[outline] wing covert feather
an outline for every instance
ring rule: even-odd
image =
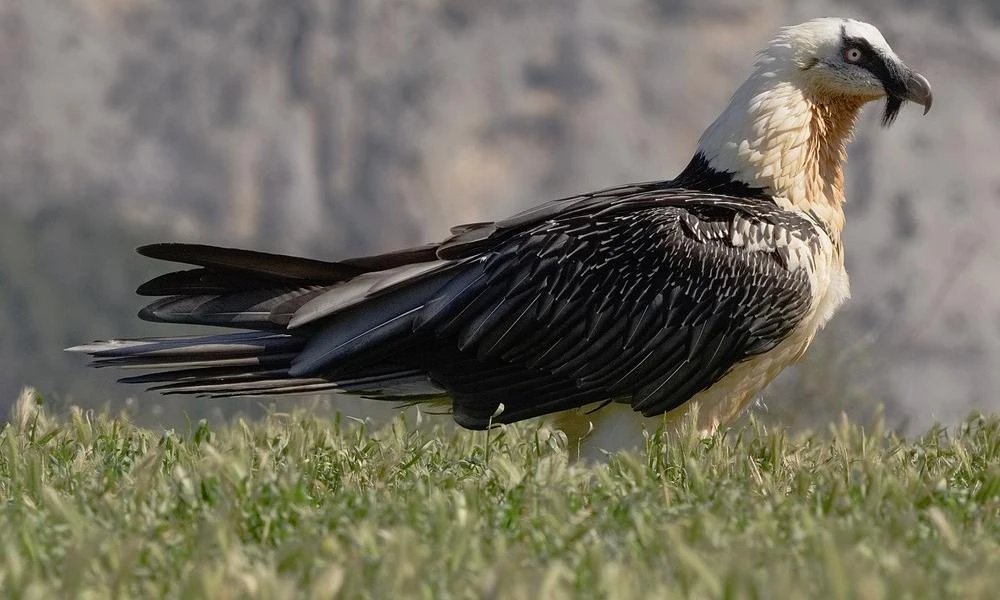
[[[440,337],[457,332],[462,349],[473,351],[480,361],[516,361],[531,370],[572,379],[582,402],[591,400],[593,394],[630,400],[636,409],[648,415],[668,411],[710,385],[741,360],[774,347],[797,325],[810,306],[811,292],[806,271],[788,269],[782,261],[780,243],[768,245],[762,237],[778,212],[755,211],[735,200],[722,206],[694,202],[682,193],[674,204],[666,203],[661,192],[657,203],[648,198],[649,208],[622,210],[604,209],[567,217],[591,199],[570,201],[560,213],[540,209],[490,227],[492,235],[504,237],[504,227],[523,227],[485,254],[483,269],[490,285],[474,301],[442,310],[451,317],[435,330]],[[732,244],[731,230],[738,217],[751,225],[760,247],[752,250]],[[811,223],[803,219],[783,225],[803,238],[816,232]],[[548,396],[541,394],[535,398],[539,409]],[[481,246],[486,238],[477,237],[469,244]],[[547,219],[525,228],[535,218]]]

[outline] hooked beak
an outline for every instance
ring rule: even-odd
[[[912,101],[924,107],[923,114],[927,114],[931,107],[933,98],[930,83],[923,75],[904,67],[895,71],[895,77],[884,79],[887,96],[886,104],[882,119],[882,124],[885,128],[892,124],[899,112],[904,101]]]
[[[916,72],[911,72],[906,80],[905,89],[905,99],[924,106],[923,114],[927,114],[931,108],[933,98],[931,86],[928,80],[922,75]]]

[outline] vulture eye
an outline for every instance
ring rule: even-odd
[[[844,61],[852,64],[857,63],[861,60],[862,56],[862,52],[859,48],[855,47],[845,48],[843,55]]]

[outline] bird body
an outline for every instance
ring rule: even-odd
[[[783,29],[759,56],[751,76],[735,92],[728,107],[703,134],[691,163],[674,180],[628,185],[549,202],[505,220],[460,226],[443,242],[382,255],[330,262],[187,244],[160,244],[139,249],[148,256],[192,265],[196,268],[167,274],[140,286],[139,294],[162,297],[139,314],[147,320],[239,327],[247,332],[186,338],[100,342],[73,349],[92,355],[98,364],[151,369],[125,381],[152,384],[163,392],[232,396],[338,390],[404,402],[447,401],[458,424],[473,429],[591,406],[618,402],[647,417],[682,414],[697,404],[701,428],[711,430],[734,417],[784,368],[797,360],[849,294],[842,243],[845,151],[862,105],[886,97],[883,124],[891,124],[905,99],[931,106],[930,84],[899,61],[875,27],[846,19],[819,19]]]

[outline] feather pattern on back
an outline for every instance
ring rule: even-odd
[[[154,369],[154,373],[125,379],[171,393],[199,393],[213,396],[310,392],[337,388],[379,398],[451,396],[456,419],[466,427],[485,428],[502,402],[505,410],[493,422],[513,421],[609,399],[626,402],[647,416],[669,411],[717,380],[738,361],[773,348],[809,312],[811,295],[803,258],[816,243],[817,228],[808,218],[783,211],[759,196],[729,196],[677,187],[672,181],[625,186],[553,202],[505,220],[462,227],[434,249],[398,253],[389,259],[328,262],[180,244],[143,248],[142,253],[200,267],[161,276],[139,289],[169,293],[139,313],[148,320],[250,328],[256,333],[96,345],[77,348],[94,356],[98,364]]]

